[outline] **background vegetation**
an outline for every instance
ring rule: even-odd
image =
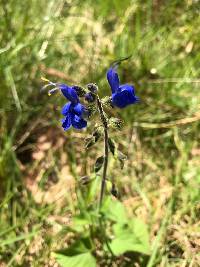
[[[199,266],[200,258],[200,215],[200,149],[199,145],[200,93],[199,87],[200,63],[200,2],[196,0],[146,0],[108,0],[100,1],[84,0],[48,0],[39,1],[1,0],[0,5],[0,165],[0,266],[56,266],[50,252],[63,246],[68,240],[70,233],[64,237],[58,234],[62,227],[71,223],[71,215],[78,209],[76,199],[77,176],[89,173],[93,163],[94,153],[99,153],[101,146],[94,151],[83,152],[85,131],[69,131],[64,133],[60,126],[60,107],[65,99],[56,96],[49,98],[46,93],[41,93],[42,82],[39,77],[44,76],[53,81],[84,85],[90,82],[96,82],[102,95],[110,93],[105,74],[112,61],[130,55],[131,59],[120,66],[121,81],[135,84],[137,94],[141,99],[140,105],[130,107],[118,114],[125,120],[125,128],[116,136],[113,131],[112,136],[118,141],[124,153],[128,155],[128,161],[121,173],[114,162],[110,162],[109,174],[116,179],[121,198],[130,216],[137,216],[147,223],[150,232],[151,254],[148,260],[148,266]]]

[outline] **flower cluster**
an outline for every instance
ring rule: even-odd
[[[63,84],[58,85],[58,86],[62,93],[70,102],[66,103],[63,107],[61,112],[63,116],[65,116],[62,120],[62,126],[66,132],[71,126],[72,126],[77,129],[81,129],[87,126],[87,122],[85,119],[87,118],[88,114],[87,110],[84,105],[81,104],[78,97],[77,93],[74,87],[70,87],[64,84]]]
[[[72,126],[77,129],[81,129],[87,127],[87,120],[89,116],[89,112],[86,106],[80,103],[79,97],[83,97],[89,103],[95,102],[98,88],[96,84],[91,83],[87,85],[88,93],[81,87],[75,85],[71,87],[65,84],[55,84],[49,81],[49,85],[53,85],[55,87],[49,91],[49,94],[52,94],[54,91],[59,89],[69,102],[64,105],[61,112],[64,117],[61,121],[62,121],[62,126],[65,131],[69,129]],[[111,67],[107,72],[107,79],[112,91],[111,102],[113,107],[123,108],[129,105],[137,103],[139,99],[135,94],[134,86],[127,84],[120,84],[118,75],[116,71],[116,67]]]

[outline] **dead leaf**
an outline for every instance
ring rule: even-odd
[[[186,45],[185,50],[185,51],[187,54],[191,53],[191,52],[193,48],[194,43],[191,41]]]

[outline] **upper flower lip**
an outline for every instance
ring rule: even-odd
[[[71,102],[75,104],[79,103],[79,99],[76,91],[74,88],[69,86],[65,84],[59,84],[58,86],[60,89],[63,95]]]
[[[107,72],[107,78],[108,82],[110,85],[112,92],[113,93],[114,93],[118,90],[119,86],[119,78],[117,73],[114,68],[111,67]]]

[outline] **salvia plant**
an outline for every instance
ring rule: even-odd
[[[97,158],[91,177],[85,176],[80,178],[81,183],[88,186],[84,194],[78,194],[81,200],[78,214],[74,215],[72,221],[72,225],[63,230],[74,234],[73,238],[74,242],[67,248],[53,253],[58,263],[64,267],[84,267],[107,266],[132,266],[133,262],[138,262],[143,265],[148,257],[149,251],[148,231],[146,226],[142,221],[137,218],[131,219],[127,216],[124,206],[118,199],[118,191],[114,182],[108,178],[108,166],[110,154],[119,161],[122,168],[127,157],[122,152],[117,149],[116,142],[109,137],[109,129],[121,130],[122,126],[121,119],[110,116],[110,109],[123,109],[130,105],[138,103],[139,99],[135,94],[135,89],[133,85],[125,84],[120,84],[117,68],[124,59],[114,63],[107,71],[107,80],[111,89],[111,93],[107,97],[100,98],[99,93],[100,90],[96,83],[89,83],[84,87],[76,85],[71,86],[61,83],[55,83],[43,78],[46,84],[43,88],[50,88],[47,94],[51,95],[59,91],[66,98],[67,102],[61,110],[62,117],[61,124],[65,132],[72,127],[79,130],[87,127],[88,123],[94,121],[95,116],[99,116],[99,123],[94,123],[94,128],[91,135],[85,139],[85,148],[89,149],[102,139],[104,143],[104,150],[103,155]]]

